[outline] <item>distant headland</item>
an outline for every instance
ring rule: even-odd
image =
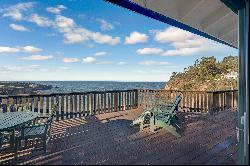
[[[238,56],[230,56],[224,57],[222,61],[217,61],[213,55],[212,57],[202,57],[201,59],[197,59],[194,64],[184,69],[184,71],[179,73],[173,72],[171,77],[165,87],[166,90],[172,90],[195,91],[206,91],[227,90],[238,89]]]
[[[48,90],[54,87],[51,86],[53,85],[44,85],[35,83],[21,82],[9,82],[5,81],[7,82],[0,82],[0,95],[11,95],[28,94],[37,94],[42,93],[40,92],[44,90]]]

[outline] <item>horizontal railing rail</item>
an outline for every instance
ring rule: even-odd
[[[212,113],[228,109],[236,109],[238,101],[238,90],[216,91],[188,91],[166,90],[135,89],[131,90],[125,90],[103,91],[80,92],[64,93],[43,94],[29,95],[12,95],[6,96],[0,95],[0,112],[9,112],[14,111],[9,106],[15,104],[27,104],[31,106],[31,111],[38,112],[43,116],[49,114],[53,105],[57,101],[59,104],[59,108],[56,114],[57,120],[91,115],[135,109],[149,109],[153,107],[158,97],[168,101],[174,101],[177,95],[181,94],[182,99],[179,105],[179,111],[190,112]]]

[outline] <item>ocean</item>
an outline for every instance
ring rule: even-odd
[[[152,89],[156,90],[165,88],[166,82],[127,82],[107,81],[33,81],[31,82],[41,84],[48,85],[52,85],[53,87],[52,89],[48,90],[44,90],[43,93],[63,93],[78,92],[97,91],[117,90],[121,90],[138,89]]]

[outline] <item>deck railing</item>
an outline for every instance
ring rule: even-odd
[[[4,96],[0,96],[0,103],[2,106],[2,112],[12,111],[8,105],[26,103],[31,106],[31,110],[35,112],[40,112],[41,115],[49,114],[54,103],[58,101],[59,105],[59,109],[56,113],[57,120],[68,118],[71,118],[83,116],[92,115],[111,112],[122,111],[137,108],[138,104],[138,90],[120,90],[118,91],[97,91],[87,92],[79,93],[81,92],[69,93],[46,94],[30,95]]]
[[[27,95],[5,96],[0,96],[0,112],[15,111],[10,109],[9,105],[25,103],[31,105],[31,110],[35,112],[39,112],[41,115],[45,115],[51,112],[51,109],[54,103],[57,101],[59,102],[59,109],[56,113],[57,120],[98,114],[112,112],[121,111],[139,108],[143,109],[152,107],[154,103],[157,96],[163,97],[166,100],[174,100],[177,95],[181,94],[182,98],[181,102],[179,106],[181,111],[188,112],[199,112],[204,113],[220,111],[229,108],[237,109],[238,97],[238,90],[218,91],[182,91],[160,90],[138,90],[133,90],[105,91],[81,92],[49,94]]]
[[[212,113],[220,111],[231,108],[232,109],[237,109],[238,99],[238,90],[216,91],[186,91],[164,90],[138,90],[138,94],[139,106],[140,107],[144,109],[152,107],[155,101],[155,98],[157,101],[157,97],[159,97],[168,101],[172,101],[175,100],[176,96],[180,94],[181,94],[182,99],[179,105],[179,110],[185,112],[195,112],[208,113],[208,112]]]

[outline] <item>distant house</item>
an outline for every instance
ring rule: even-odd
[[[228,74],[224,75],[224,78],[229,79],[233,78],[231,79],[237,79],[238,77],[238,73],[236,72],[229,72],[231,73],[226,73]]]

